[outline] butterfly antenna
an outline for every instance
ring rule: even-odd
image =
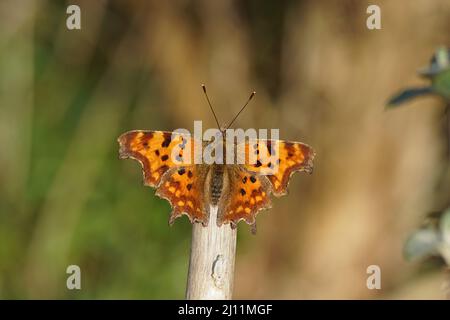
[[[247,101],[241,109],[236,115],[230,123],[226,128],[227,129],[231,127],[231,126],[240,114],[246,107],[255,95],[256,93],[254,90],[249,97]]]
[[[217,117],[211,103],[206,90],[206,86],[203,84],[201,85],[207,101],[210,108],[212,112],[214,117],[219,130],[221,130],[221,128]]]

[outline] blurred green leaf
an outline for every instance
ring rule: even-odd
[[[448,208],[441,218],[440,226],[440,230],[442,234],[443,242],[448,246],[450,246],[450,208]]]
[[[420,229],[412,234],[408,239],[404,247],[404,254],[407,260],[419,259],[428,257],[432,255],[438,254],[438,250],[440,242],[439,232],[437,230],[430,228],[423,228],[425,229]]]
[[[450,101],[450,69],[449,69],[438,74],[433,80],[433,90],[439,95]]]
[[[431,79],[436,75],[446,70],[450,70],[450,48],[439,47],[431,58],[429,66],[426,68],[420,69],[418,72],[420,75]]]
[[[419,70],[418,73],[430,81],[431,79],[431,85],[417,88],[408,88],[391,97],[387,103],[386,107],[391,108],[396,107],[412,99],[429,94],[434,94],[442,97],[445,99],[450,101],[450,49],[443,47],[437,49],[435,54],[434,54],[428,67]]]
[[[421,88],[413,88],[407,89],[395,95],[389,100],[387,104],[387,108],[391,108],[396,107],[403,103],[419,96],[427,95],[433,93],[433,91],[431,87],[423,87]]]

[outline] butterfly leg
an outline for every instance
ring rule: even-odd
[[[256,236],[257,230],[256,220],[251,226],[251,232],[254,236],[255,234]]]

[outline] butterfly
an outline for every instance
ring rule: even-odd
[[[206,87],[202,85],[204,93],[222,135],[222,143],[220,147],[225,154],[229,148],[234,147],[234,160],[239,159],[238,163],[227,164],[217,163],[206,164],[201,161],[202,154],[194,153],[197,144],[206,149],[211,141],[197,141],[189,135],[177,132],[136,130],[123,133],[118,139],[119,147],[119,158],[124,159],[129,158],[137,160],[142,165],[144,185],[156,188],[156,195],[169,201],[172,208],[168,223],[172,225],[176,218],[186,214],[192,223],[201,223],[205,226],[208,225],[212,208],[217,208],[216,225],[230,224],[231,228],[236,228],[239,221],[243,220],[253,227],[251,231],[256,231],[256,216],[260,210],[271,208],[271,194],[278,197],[286,194],[289,181],[292,174],[297,171],[312,172],[315,153],[311,147],[303,143],[279,140],[259,139],[242,141],[238,143],[225,141],[225,132],[233,123],[255,94],[253,93],[239,112],[225,129],[221,128],[206,91]]]

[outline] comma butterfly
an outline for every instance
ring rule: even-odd
[[[303,143],[268,139],[247,140],[237,144],[233,141],[236,150],[235,157],[242,159],[239,164],[203,163],[195,151],[196,140],[188,135],[175,132],[134,130],[122,134],[118,139],[120,147],[119,154],[120,159],[133,158],[142,164],[144,184],[156,188],[156,194],[160,197],[168,200],[173,209],[169,219],[170,224],[183,214],[187,215],[192,223],[197,222],[207,226],[211,207],[218,206],[216,225],[229,224],[234,228],[241,219],[256,228],[256,216],[259,211],[271,207],[270,195],[281,196],[287,193],[287,187],[291,176],[296,170],[312,173],[314,153],[312,148]],[[253,92],[247,102],[226,128],[219,130],[222,134],[224,152],[232,146],[225,139],[225,132],[247,105],[255,93]],[[202,85],[206,98],[218,125],[218,121],[206,92],[206,87]],[[203,141],[199,143],[204,149],[209,142]],[[254,154],[255,162],[248,161]],[[193,153],[195,159],[189,159]]]

